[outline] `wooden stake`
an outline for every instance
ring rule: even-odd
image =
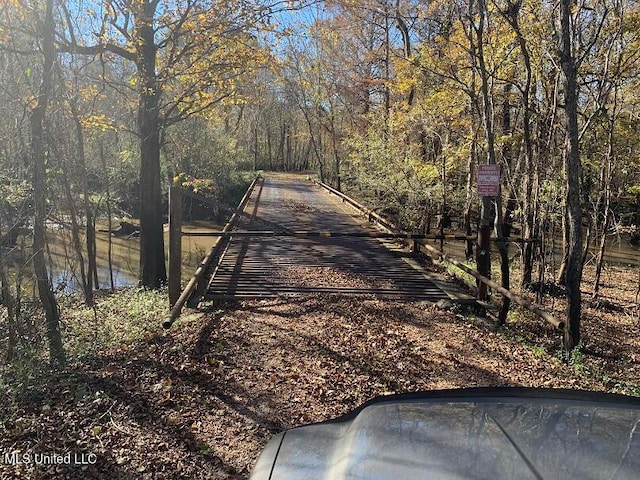
[[[170,307],[174,306],[180,296],[181,290],[182,239],[181,238],[182,220],[182,196],[180,187],[172,183],[169,189],[169,274],[168,282],[169,290],[169,299]]]

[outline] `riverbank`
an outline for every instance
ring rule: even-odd
[[[130,288],[99,296],[95,308],[88,308],[72,298],[60,303],[69,362],[67,369],[52,373],[43,368],[44,340],[32,344],[41,356],[3,367],[0,385],[0,448],[1,452],[77,454],[96,462],[82,465],[0,464],[1,478],[175,478],[177,474],[190,478],[246,478],[261,449],[274,432],[297,425],[328,419],[352,409],[372,397],[396,392],[476,386],[530,386],[596,390],[640,396],[640,325],[638,306],[628,304],[634,295],[632,283],[636,270],[606,269],[600,303],[585,303],[583,347],[567,357],[561,350],[558,333],[538,319],[514,309],[505,328],[498,330],[460,309],[447,310],[417,302],[384,301],[373,297],[361,298],[314,295],[289,299],[254,301],[227,304],[214,311],[187,314],[168,332],[160,327],[165,312],[165,292],[151,292]],[[545,294],[545,305],[559,315],[564,301],[560,292]]]

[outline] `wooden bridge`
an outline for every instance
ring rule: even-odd
[[[404,233],[386,219],[332,188],[299,175],[273,174],[265,178],[259,177],[254,180],[235,212],[222,231],[207,234],[217,237],[209,253],[200,264],[191,280],[179,296],[179,273],[170,278],[170,297],[172,308],[168,318],[163,325],[168,329],[179,315],[184,305],[196,306],[201,300],[229,300],[267,298],[316,293],[354,295],[373,295],[377,297],[435,302],[447,300],[465,303],[475,303],[474,299],[452,284],[442,282],[418,264],[413,254],[397,245],[397,239],[413,239],[414,251],[425,250],[435,258],[444,257],[443,253],[419,240],[432,236]],[[557,320],[550,314],[454,259],[447,260],[503,296],[536,314],[560,330],[564,329],[564,322]],[[180,222],[175,222],[178,226],[171,229],[170,250],[180,252]],[[170,255],[170,273],[180,262],[179,255]],[[477,304],[483,309],[490,305],[481,302]],[[530,241],[526,239],[511,239],[508,241]]]
[[[265,298],[316,293],[367,295],[434,302],[441,300],[472,300],[453,285],[446,285],[418,265],[411,253],[397,246],[396,237],[406,238],[410,235],[393,233],[383,225],[381,230],[369,222],[372,212],[368,215],[303,176],[276,174],[255,181],[225,230],[218,233],[214,246],[175,305],[167,325],[171,324],[186,301],[193,305],[200,300],[223,300]]]

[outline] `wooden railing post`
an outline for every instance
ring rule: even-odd
[[[169,278],[168,280],[170,308],[174,306],[180,296],[181,290],[182,243],[181,237],[182,221],[182,196],[180,186],[172,183],[169,188]]]

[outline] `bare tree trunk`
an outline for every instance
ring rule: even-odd
[[[335,119],[334,110],[332,107],[330,115],[330,130],[332,150],[334,163],[335,173],[335,179],[334,186],[336,190],[341,191],[341,178],[340,153],[339,155],[337,136],[335,125]]]
[[[91,297],[91,291],[88,284],[86,271],[84,263],[84,257],[82,251],[82,244],[80,238],[80,227],[78,223],[77,211],[70,184],[69,179],[71,177],[70,173],[65,166],[65,171],[63,172],[62,181],[67,202],[67,207],[69,211],[69,215],[71,224],[71,233],[73,246],[75,251],[76,259],[80,271],[81,285],[85,298],[85,302],[89,305],[92,303],[87,303]]]
[[[169,188],[169,254],[169,305],[171,309],[180,297],[181,286],[182,258],[182,239],[181,235],[182,221],[182,193],[179,185],[172,183]]]
[[[284,171],[286,170],[285,165],[284,151],[287,126],[285,122],[281,120],[280,129],[280,135],[277,152],[276,160],[279,164],[278,168]]]
[[[400,10],[400,0],[396,0],[395,12],[397,26],[402,36],[404,58],[409,61],[411,57],[411,36],[409,30]],[[412,85],[409,93],[407,97],[407,103],[410,107],[413,103],[415,95],[415,87]]]
[[[304,105],[300,106],[306,121],[308,129],[310,142],[309,141],[309,146],[313,151],[316,159],[318,163],[319,174],[321,183],[325,181],[325,175],[324,164],[321,151],[322,150],[321,137],[321,132],[319,131],[317,137],[314,131],[313,124],[311,119]]]
[[[447,183],[446,168],[446,156],[441,152],[442,160],[441,183],[442,186],[440,207],[439,208],[438,225],[438,233],[440,237],[440,250],[443,251],[444,243],[444,229],[449,226],[450,219],[449,219],[447,203],[447,192],[446,187]],[[445,138],[444,142],[445,146],[448,142],[448,138]]]
[[[472,233],[471,214],[473,194],[473,180],[475,167],[477,160],[477,129],[472,124],[471,129],[472,136],[471,145],[467,165],[466,192],[466,197],[464,217],[464,229],[467,237],[465,249],[465,258],[470,261],[473,257],[473,240],[468,239]]]
[[[478,10],[480,17],[478,24],[470,26],[475,32],[470,33],[469,38],[473,64],[480,74],[482,79],[481,88],[483,102],[482,121],[487,141],[488,155],[488,163],[495,163],[495,151],[493,131],[493,121],[489,96],[487,72],[484,64],[483,43],[483,37],[485,18],[485,5],[483,0],[478,0]],[[476,267],[478,272],[487,278],[491,278],[490,237],[495,218],[494,203],[490,197],[482,195],[481,202],[480,220],[478,228],[478,235],[476,249]],[[477,298],[484,301],[488,300],[488,288],[484,283],[477,281]],[[469,0],[469,18],[475,18],[475,0]]]
[[[85,242],[86,241],[88,267],[87,272],[87,287],[85,293],[85,303],[89,306],[93,304],[93,289],[99,287],[96,277],[97,273],[95,229],[95,222],[89,195],[84,142],[84,134],[83,129],[77,109],[74,101],[72,101],[72,108],[76,132],[76,139],[78,146],[78,154],[77,163],[82,184],[83,202],[86,220]]]
[[[532,201],[534,177],[533,158],[533,145],[531,127],[531,108],[530,104],[531,96],[532,72],[530,55],[526,40],[521,30],[519,22],[520,16],[521,2],[514,2],[508,1],[506,9],[499,12],[507,20],[516,35],[526,71],[525,86],[521,89],[523,105],[523,138],[525,150],[524,187],[524,197],[522,202],[524,227],[523,231],[525,239],[534,237],[535,213],[535,206]],[[533,268],[534,246],[531,242],[525,243],[522,259],[523,269],[522,286],[526,287],[531,284]]]
[[[292,155],[293,155],[292,141],[290,133],[290,128],[288,124],[286,127],[286,145],[284,165],[284,170],[288,172],[291,168]]]
[[[595,235],[594,231],[595,227],[595,219],[591,218],[588,222],[584,243],[582,249],[581,261],[584,266],[587,262],[591,243]],[[594,212],[594,217],[598,213]],[[586,216],[589,217],[589,215]]]
[[[581,296],[580,286],[582,277],[582,259],[581,255],[582,237],[581,227],[582,221],[580,186],[581,170],[581,164],[579,155],[577,101],[577,68],[576,61],[573,55],[572,38],[572,28],[570,20],[571,11],[573,4],[573,0],[560,0],[561,18],[561,36],[562,40],[561,63],[564,85],[566,124],[565,163],[565,172],[568,228],[569,240],[565,280],[567,304],[564,344],[569,351],[580,344]]]
[[[596,263],[596,267],[594,285],[592,295],[592,300],[597,298],[599,291],[600,281],[604,260],[607,232],[611,214],[612,179],[614,167],[614,142],[615,122],[617,99],[617,90],[614,95],[613,108],[609,125],[607,154],[606,157],[606,168],[603,169],[603,179],[601,190],[604,190],[604,209],[600,241]]]
[[[478,270],[481,274],[490,277],[491,267],[489,252],[491,227],[493,226],[501,259],[501,283],[504,288],[509,288],[509,272],[507,243],[503,241],[503,235],[504,227],[503,223],[501,193],[494,197],[482,197],[481,226],[479,233],[479,251],[478,258],[484,256],[483,260],[478,262]],[[479,21],[475,27],[477,40],[476,53],[481,81],[481,90],[483,102],[483,121],[487,142],[488,164],[496,164],[494,123],[489,88],[489,77],[484,57],[483,36],[487,13],[485,0],[478,0]],[[509,310],[510,302],[505,296],[499,318],[500,323],[504,323]],[[495,210],[491,212],[491,206],[495,206]],[[481,290],[479,287],[478,292],[480,297]],[[486,291],[482,292],[486,297]]]
[[[610,205],[610,194],[607,194],[605,201],[603,227],[601,234],[596,264],[595,277],[592,295],[592,301],[598,297],[602,270],[603,266],[606,247],[607,228],[611,216]]]
[[[256,112],[256,118],[255,123],[253,129],[253,171],[257,171],[258,167],[258,145],[259,147],[258,138],[258,115]]]
[[[103,179],[105,183],[105,190],[107,217],[108,224],[107,229],[109,233],[108,237],[107,254],[108,267],[109,271],[110,288],[112,292],[115,290],[112,255],[113,253],[113,242],[111,233],[113,228],[110,189],[110,176],[107,167],[103,141],[101,138],[99,146],[100,159],[103,170]]]
[[[33,265],[36,278],[39,297],[45,311],[51,364],[55,366],[62,366],[65,362],[65,356],[59,324],[59,314],[58,305],[50,284],[45,259],[45,225],[47,213],[46,208],[46,161],[47,155],[45,147],[44,127],[43,127],[46,110],[52,88],[53,68],[55,60],[54,33],[53,0],[46,0],[44,24],[42,26],[42,46],[43,58],[42,79],[38,90],[37,102],[30,115],[31,135],[31,144],[33,164],[34,214],[33,251]]]
[[[162,210],[160,156],[160,124],[159,113],[161,92],[156,76],[156,62],[157,48],[154,42],[156,33],[153,23],[157,1],[141,1],[135,12],[135,18],[138,44],[137,49],[137,65],[139,80],[138,126],[140,138],[141,163],[140,168],[140,277],[141,285],[148,288],[159,288],[167,282],[165,259]]]
[[[4,262],[5,256],[3,252],[0,256],[0,298],[7,308],[7,328],[8,332],[7,349],[5,359],[6,363],[11,363],[15,356],[15,351],[17,343],[16,320],[16,315],[15,300],[11,292],[6,274],[5,264]],[[0,239],[2,230],[0,223]]]
[[[570,239],[567,212],[566,206],[563,206],[562,209],[563,213],[562,218],[562,229],[563,241],[562,245],[563,249],[563,253],[561,263],[558,271],[556,275],[556,282],[560,285],[564,286],[566,281],[566,274],[568,258],[568,248]]]
[[[536,303],[542,304],[543,298],[543,289],[545,281],[546,264],[547,246],[547,236],[544,228],[539,227],[540,237],[538,251],[539,258],[538,259],[538,266],[537,279],[538,287],[536,291]],[[545,220],[545,215],[541,215],[539,218],[542,224]],[[553,256],[553,242],[550,248]]]
[[[384,47],[384,120],[385,129],[384,132],[386,141],[389,130],[389,119],[391,104],[391,94],[389,85],[391,76],[390,71],[391,56],[390,53],[391,48],[390,41],[390,14],[388,1],[384,0],[384,30],[385,34]]]
[[[265,134],[267,147],[267,155],[269,163],[269,170],[273,171],[274,169],[273,158],[272,148],[271,137],[271,132],[270,123],[267,123],[267,126]]]

